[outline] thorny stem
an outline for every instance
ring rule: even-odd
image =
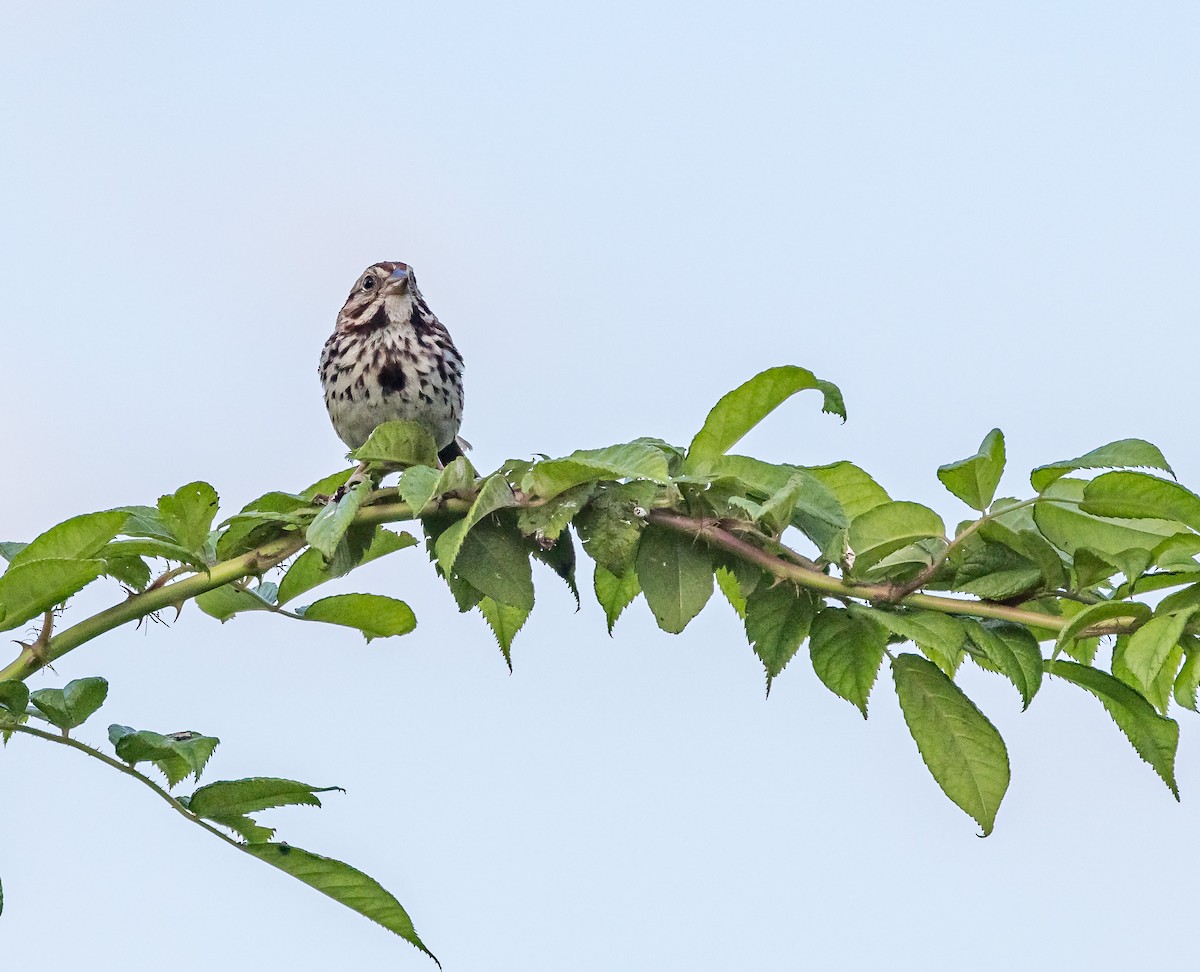
[[[262,607],[272,613],[302,621],[305,620],[302,615],[276,604],[268,604],[264,602]],[[239,581],[233,582],[230,586],[242,592],[248,593],[252,593],[247,577]]]
[[[23,680],[30,675],[95,637],[131,621],[135,621],[168,607],[182,604],[200,594],[248,576],[262,574],[305,547],[304,534],[294,533],[267,543],[243,555],[214,565],[205,573],[198,573],[132,597],[57,633],[37,652],[26,646],[14,661],[0,671],[0,680],[11,679]]]
[[[178,607],[199,595],[227,584],[263,574],[302,550],[307,544],[303,533],[296,532],[268,542],[242,555],[210,566],[206,572],[200,572],[129,597],[122,602],[59,632],[35,650],[26,645],[14,661],[0,670],[0,681],[7,679],[23,680],[79,646],[106,632],[129,622],[138,620],[168,607]],[[355,518],[356,524],[378,524],[411,520],[415,518],[409,504],[390,501],[360,508]],[[459,499],[439,500],[439,508],[451,512],[465,513],[470,508],[470,501]]]
[[[857,584],[788,562],[757,547],[724,529],[718,521],[698,519],[659,509],[648,511],[647,521],[695,537],[757,565],[774,576],[835,597],[848,598],[883,604],[897,604],[945,613],[1011,621],[1055,635],[1067,626],[1070,619],[974,599],[963,599],[915,593],[896,599],[894,586],[888,585]],[[1106,620],[1084,630],[1078,637],[1092,637],[1130,632],[1140,624],[1131,616]]]
[[[757,565],[773,575],[838,598],[850,598],[884,605],[895,604],[952,614],[1004,620],[1028,626],[1053,636],[1069,624],[1066,618],[987,601],[922,594],[891,585],[859,584],[825,574],[814,562],[755,531],[756,538],[780,551],[776,555],[734,534],[723,521],[682,514],[662,507],[647,511],[647,521],[693,536]],[[177,581],[170,571],[147,589],[56,634],[23,647],[17,659],[0,670],[0,679],[22,680],[98,635],[171,606],[179,607],[200,594],[265,573],[307,547],[303,533],[296,531]],[[372,525],[413,520],[417,517],[409,504],[399,501],[395,488],[379,490],[355,515],[356,525]],[[1079,637],[1128,633],[1140,624],[1133,616],[1106,620],[1084,630]],[[966,528],[945,550],[934,567],[943,563],[951,548],[991,518],[1035,502],[1031,499],[981,518]],[[472,504],[470,497],[437,500],[437,508],[452,513],[466,513]],[[535,499],[517,503],[521,506],[541,505],[545,501]],[[49,635],[50,626],[43,626],[43,635]],[[277,613],[295,615],[281,609]]]
[[[238,849],[244,849],[243,845],[214,827],[206,821],[189,811],[165,789],[150,778],[137,771],[133,767],[67,735],[57,735],[30,726],[18,725],[4,725],[5,730],[33,736],[78,750],[139,781],[152,790],[185,818]]]
[[[963,542],[987,523],[1000,516],[1033,505],[1040,499],[1040,495],[997,510],[984,512],[982,516],[968,525],[952,540],[948,540],[946,545],[932,562],[907,583],[891,585],[892,597],[894,601],[898,602],[927,584],[938,572],[947,561],[954,550]]]
[[[36,658],[44,658],[43,652],[50,639],[53,630],[55,614],[53,609],[45,612],[41,629],[33,643],[26,645],[22,642],[18,642]]]
[[[193,572],[197,569],[190,565],[181,565],[166,571],[157,578],[142,592],[143,594],[160,588],[176,577],[188,572]]]

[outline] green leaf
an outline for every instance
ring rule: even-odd
[[[1200,536],[1189,534],[1183,534],[1163,540],[1153,551],[1155,564],[1165,570],[1185,572],[1200,572],[1200,563],[1196,558],[1200,553]]]
[[[257,777],[231,781],[218,781],[199,788],[191,795],[188,807],[191,812],[206,818],[241,816],[257,811],[289,805],[322,805],[317,793],[336,791],[343,792],[340,787],[317,787],[287,779]]]
[[[1031,474],[1031,483],[1034,489],[1040,493],[1049,485],[1071,471],[1120,467],[1142,467],[1163,470],[1173,475],[1173,471],[1157,447],[1148,442],[1137,439],[1126,439],[1110,443],[1075,459],[1061,461],[1037,467]]]
[[[363,445],[351,454],[352,458],[360,462],[377,462],[394,465],[409,466],[437,466],[437,447],[433,436],[427,428],[419,423],[403,420],[393,420],[381,424],[371,434]]]
[[[594,591],[598,602],[605,612],[608,632],[611,637],[614,625],[624,610],[637,596],[641,591],[635,569],[631,566],[624,575],[617,576],[597,562],[594,574]]]
[[[994,667],[1014,684],[1022,699],[1023,709],[1027,709],[1042,682],[1043,674],[1043,657],[1037,640],[1031,632],[1022,625],[999,621],[977,621],[973,619],[961,619],[970,640]]]
[[[669,479],[668,459],[659,448],[642,441],[593,450],[579,450],[564,458],[539,462],[522,479],[522,488],[525,492],[543,499],[550,499],[582,483],[628,479],[648,480],[657,483],[666,483]]]
[[[872,579],[884,579],[899,582],[907,582],[932,565],[945,551],[947,544],[944,538],[927,538],[901,548],[874,564],[866,574]]]
[[[199,571],[207,570],[207,563],[195,553],[177,544],[153,538],[137,538],[110,542],[102,546],[96,553],[97,558],[107,561],[119,559],[149,557],[162,559],[195,567]]]
[[[891,501],[890,496],[870,475],[854,464],[844,461],[817,467],[805,467],[807,471],[826,486],[834,495],[851,521],[872,508]]]
[[[715,579],[718,587],[740,618],[744,620],[746,616],[746,597],[741,590],[736,575],[730,567],[722,566],[715,571]]]
[[[382,527],[373,528],[372,540],[357,564],[347,564],[336,561],[328,564],[321,553],[314,549],[305,550],[288,569],[279,585],[277,604],[282,605],[323,583],[345,575],[354,566],[359,566],[416,544],[416,538],[407,533],[395,533]]]
[[[258,497],[245,505],[239,512],[224,522],[232,522],[242,517],[263,522],[271,521],[292,524],[301,522],[305,513],[310,513],[314,505],[311,498],[304,495],[280,491],[272,491]]]
[[[426,547],[429,558],[434,564],[437,574],[443,578],[454,598],[459,612],[466,612],[475,606],[484,595],[481,591],[475,588],[457,573],[447,574],[438,567],[434,551],[437,540],[442,532],[460,519],[455,515],[436,511],[420,519],[426,536]]]
[[[1009,784],[1010,770],[1006,747],[998,731],[976,706],[936,665],[918,655],[900,654],[892,663],[895,685],[904,718],[926,765],[936,781],[950,799],[980,824],[984,837],[993,830],[996,814]]]
[[[956,590],[995,600],[1004,599],[1028,592],[1044,584],[1044,573],[1038,564],[1018,553],[1007,545],[989,542],[979,532],[961,539],[951,552],[950,564],[954,570],[953,585]]]
[[[1148,518],[1133,520],[1098,518],[1079,509],[1087,484],[1076,479],[1059,479],[1045,489],[1042,500],[1034,505],[1034,518],[1040,531],[1055,546],[1074,557],[1079,549],[1088,550],[1127,573],[1135,571],[1138,563],[1146,565],[1152,562],[1152,553],[1165,539],[1185,532],[1183,526],[1175,522]],[[1130,551],[1138,552],[1138,556],[1131,560]]]
[[[836,695],[854,704],[866,719],[869,697],[883,659],[888,632],[869,615],[853,615],[843,608],[825,607],[819,611],[812,623],[810,637],[810,653],[814,671],[823,684]]]
[[[1120,619],[1133,622],[1148,620],[1152,614],[1149,607],[1139,602],[1127,601],[1104,601],[1086,607],[1073,617],[1057,636],[1052,658],[1067,650],[1070,643],[1079,637],[1084,630],[1098,623],[1112,619]]]
[[[231,559],[280,536],[292,529],[298,529],[313,518],[312,501],[300,495],[275,491],[263,495],[245,506],[239,513],[229,518],[223,525],[224,529],[217,541],[216,554],[219,560]]]
[[[1168,651],[1162,667],[1153,681],[1144,684],[1130,668],[1126,661],[1126,655],[1131,639],[1129,635],[1121,635],[1116,638],[1111,661],[1110,670],[1114,676],[1140,693],[1162,714],[1166,715],[1170,701],[1174,681],[1183,659],[1183,649],[1178,645],[1172,646]]]
[[[552,543],[545,541],[539,543],[535,541],[530,545],[533,558],[551,568],[564,582],[575,598],[577,611],[581,605],[580,595],[575,580],[576,554],[572,534],[568,528]]]
[[[133,766],[141,762],[151,762],[167,779],[169,789],[191,774],[198,779],[220,740],[193,732],[162,734],[115,724],[109,726],[108,734],[119,758]]]
[[[1086,485],[1080,510],[1097,516],[1134,519],[1151,518],[1181,522],[1195,530],[1200,530],[1200,496],[1180,485],[1145,473],[1120,471],[1102,474]]]
[[[260,844],[268,842],[275,834],[275,828],[262,826],[248,816],[228,815],[230,816],[209,816],[208,819],[237,833],[249,844]]]
[[[101,707],[108,694],[108,682],[100,677],[90,677],[72,680],[62,689],[40,689],[30,693],[30,702],[45,715],[50,722],[62,729],[71,729],[80,725]]]
[[[16,680],[0,680],[0,709],[6,710],[10,714],[18,717],[25,714],[29,701],[30,693],[28,688],[23,682]]]
[[[522,533],[535,539],[556,540],[574,517],[592,497],[596,489],[594,483],[585,483],[559,494],[544,505],[522,509],[518,517],[518,525]]]
[[[438,562],[443,571],[448,574],[452,572],[464,539],[470,530],[497,510],[513,506],[516,501],[513,489],[501,474],[493,474],[482,484],[467,516],[441,533],[436,542],[435,547]]]
[[[344,485],[355,471],[355,467],[350,467],[332,474],[321,479],[301,491],[300,496],[310,502],[319,496],[330,498],[343,485]]]
[[[895,501],[876,506],[857,516],[851,523],[849,537],[850,546],[855,555],[855,568],[860,571],[878,562],[889,554],[918,540],[943,536],[945,528],[941,518],[933,511],[919,504],[903,501]]]
[[[800,589],[787,581],[773,585],[760,584],[745,601],[745,626],[747,637],[766,670],[768,695],[773,681],[784,669],[809,634],[818,608],[817,599],[810,590]]]
[[[310,546],[319,551],[326,560],[332,560],[341,541],[352,524],[359,509],[373,490],[370,482],[365,481],[355,485],[335,503],[329,503],[317,515],[307,529],[306,539]]]
[[[442,471],[428,466],[414,466],[404,470],[397,485],[401,496],[410,506],[414,515],[420,515],[434,496]]]
[[[1174,698],[1179,705],[1194,712],[1198,711],[1198,689],[1200,689],[1200,640],[1191,635],[1185,635],[1182,641],[1186,652],[1186,658],[1173,686]]]
[[[939,467],[937,474],[939,479],[949,491],[969,506],[982,512],[986,511],[993,498],[1005,466],[1005,446],[1003,434],[1000,429],[993,429],[984,439],[977,453],[965,459]]]
[[[124,526],[119,532],[125,536],[153,538],[175,543],[175,538],[161,516],[157,508],[146,506],[136,505],[132,506],[119,507],[115,511],[126,513],[128,518]]]
[[[644,444],[659,449],[667,459],[671,476],[675,476],[681,473],[687,450],[659,438],[650,436],[642,436],[631,441],[637,444]]]
[[[793,514],[803,494],[817,488],[823,493],[828,505],[824,506],[817,505],[816,510],[832,518],[834,528],[846,529],[848,522],[833,496],[821,483],[805,471],[797,469],[780,488],[767,497],[761,505],[743,501],[745,508],[751,510],[754,519],[763,524],[770,533],[778,534],[791,522]],[[821,531],[822,536],[830,532],[827,524],[825,529]]]
[[[670,633],[679,633],[703,608],[712,595],[714,570],[706,552],[694,539],[660,527],[650,526],[643,532],[636,556],[637,579],[660,628]]]
[[[1178,745],[1179,727],[1175,721],[1159,715],[1148,701],[1132,688],[1111,675],[1093,668],[1071,662],[1050,660],[1045,665],[1047,673],[1061,677],[1090,692],[1097,697],[1144,761],[1150,764],[1178,800],[1179,795],[1174,773],[1174,763]]]
[[[953,617],[937,612],[911,608],[894,611],[889,611],[853,605],[850,609],[850,615],[860,617],[866,615],[895,635],[914,644],[951,678],[961,664],[967,633],[961,621]]]
[[[1194,584],[1165,596],[1160,602],[1156,608],[1158,614],[1165,614],[1192,608],[1200,607],[1200,584]]]
[[[229,584],[201,594],[195,598],[196,605],[204,613],[215,618],[223,623],[239,613],[260,610],[270,611],[275,609],[276,586],[269,582],[262,582],[255,588],[243,589]]]
[[[847,545],[850,520],[834,492],[808,470],[797,470],[793,475],[800,484],[795,504],[791,511],[790,523],[807,536],[818,548],[823,556],[832,562],[839,562],[844,558]],[[766,509],[770,513],[770,502]]]
[[[638,542],[645,525],[644,514],[651,506],[658,489],[654,483],[635,482],[628,484],[602,487],[594,499],[577,515],[575,522],[586,552],[600,565],[616,576],[624,576],[633,564]]]
[[[1118,658],[1114,657],[1113,674],[1120,676],[1127,673],[1133,680],[1124,679],[1156,705],[1160,712],[1165,712],[1169,696],[1182,656],[1179,646],[1186,625],[1195,612],[1194,608],[1180,613],[1157,616],[1146,622],[1125,639],[1121,639],[1120,665],[1125,672],[1118,672]],[[1155,683],[1166,682],[1160,687]]]
[[[1028,500],[1022,500],[1010,497],[1003,497],[993,501],[989,508],[989,512],[993,518],[993,522],[1001,524],[1010,530],[1018,533],[1025,530],[1036,530],[1036,525],[1034,521],[1032,507]]]
[[[22,542],[4,541],[6,542],[0,542],[0,557],[10,562],[29,544]]]
[[[42,559],[9,567],[0,578],[0,631],[16,628],[61,603],[101,575],[107,567],[103,560]]]
[[[676,477],[675,481],[681,483],[735,482],[747,493],[765,498],[784,488],[791,477],[800,467],[783,464],[775,464],[747,456],[737,455],[718,455],[695,464],[688,475]]]
[[[1107,584],[1117,571],[1116,567],[1086,548],[1078,548],[1072,558],[1072,569],[1074,581],[1072,586],[1077,589],[1085,589]]]
[[[458,575],[474,588],[502,604],[528,611],[533,610],[534,592],[528,549],[516,530],[505,526],[493,518],[488,518],[471,530],[463,540],[454,563],[453,575]]]
[[[994,520],[985,523],[978,531],[978,535],[988,543],[999,544],[1008,548],[1037,570],[1041,579],[1040,587],[1049,590],[1058,589],[1067,583],[1066,569],[1061,555],[1032,525],[1032,513],[1030,513],[1031,528],[1016,530],[1005,524]]]
[[[56,525],[36,538],[11,557],[9,569],[38,560],[86,560],[93,557],[120,531],[129,517],[127,513],[116,510],[76,516]]]
[[[511,646],[516,635],[524,625],[531,612],[523,608],[509,606],[496,601],[492,598],[484,596],[479,602],[477,606],[497,641],[510,672],[512,671]]]
[[[477,475],[472,465],[463,455],[455,459],[443,469],[438,470],[422,466],[415,466],[405,470],[401,476],[398,487],[401,496],[410,506],[415,515],[422,515],[433,511],[426,509],[432,500],[449,494],[473,492]]]
[[[158,501],[158,516],[176,543],[201,557],[218,508],[218,494],[208,483],[197,481],[181,487],[174,493],[160,497]]]
[[[333,576],[341,576],[349,572],[362,563],[375,537],[377,529],[374,525],[363,523],[352,523],[335,549],[332,558],[324,563]],[[318,551],[317,556],[325,559]]]
[[[701,475],[687,478],[721,483],[728,490],[762,498],[761,504],[736,493],[728,497],[728,505],[746,510],[754,520],[761,522],[769,533],[779,533],[790,524],[798,528],[816,544],[824,556],[839,562],[844,554],[849,521],[837,496],[824,482],[806,469],[790,466],[780,466],[741,456],[722,456],[700,464]],[[714,503],[723,495],[709,486],[702,495]],[[718,517],[725,514],[718,504],[715,508]]]
[[[219,742],[216,737],[209,737],[198,733],[185,731],[168,734],[167,738],[171,741],[174,750],[185,762],[191,774],[197,781]]]
[[[369,594],[344,594],[324,598],[295,611],[306,620],[337,624],[358,629],[368,642],[378,637],[399,636],[411,632],[416,627],[416,619],[410,607],[402,601],[381,595]]]
[[[747,433],[777,407],[797,392],[807,389],[816,389],[822,392],[824,399],[822,411],[837,415],[845,421],[846,415],[840,391],[831,383],[817,379],[810,371],[796,366],[782,366],[763,371],[723,397],[710,412],[702,428],[691,442],[685,462],[685,470],[694,470],[699,463],[725,453]]]
[[[407,913],[397,900],[376,881],[349,865],[282,843],[251,843],[240,848],[250,855],[281,870],[398,935],[438,962],[418,936]]]

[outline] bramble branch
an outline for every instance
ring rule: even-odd
[[[852,583],[785,560],[757,547],[726,529],[719,520],[696,518],[661,509],[648,511],[647,521],[694,537],[756,565],[774,576],[828,595],[888,605],[896,604],[950,614],[1009,621],[1056,634],[1067,626],[1069,619],[976,599],[963,599],[916,593],[907,594],[897,599],[893,586]],[[1079,638],[1129,633],[1140,625],[1139,619],[1121,617],[1098,623],[1080,633]]]

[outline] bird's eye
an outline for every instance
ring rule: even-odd
[[[368,291],[374,289],[376,282],[376,278],[373,276],[367,276],[362,283],[362,289]]]

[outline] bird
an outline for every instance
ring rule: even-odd
[[[465,441],[458,437],[463,415],[463,359],[449,333],[430,309],[419,289],[413,269],[405,263],[385,261],[373,264],[360,275],[338,315],[334,331],[325,343],[320,357],[319,374],[330,419],[337,435],[352,450],[360,448],[378,425],[391,420],[408,420],[424,426],[433,436],[442,466],[461,456]]]

